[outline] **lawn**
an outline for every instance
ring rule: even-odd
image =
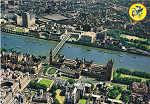
[[[21,28],[16,28],[16,32],[23,32],[25,31]]]
[[[123,78],[126,77],[134,78],[141,79],[143,81],[141,82],[146,82],[148,80],[150,80],[150,79],[138,77],[139,76],[134,76],[123,74],[122,74],[119,76]]]
[[[52,80],[42,79],[42,81],[41,79],[39,83],[43,84],[47,86],[51,86],[51,85],[53,81]]]
[[[150,50],[150,46],[145,44],[140,44],[145,47],[145,48]],[[128,43],[132,45],[137,45],[135,46],[139,45],[137,43],[129,42]]]
[[[113,89],[113,85],[114,86],[112,83],[109,87],[110,90]]]
[[[121,92],[116,98],[116,100],[120,100],[121,94]]]
[[[146,41],[146,39],[137,37],[136,36],[132,36],[124,34],[121,34],[120,37],[129,39],[129,40],[133,39],[134,40]]]
[[[57,70],[53,68],[49,70],[48,74],[52,74],[51,75],[55,73],[56,71]]]
[[[115,87],[116,85],[121,87],[123,90],[127,90],[127,85],[122,85],[114,84],[114,83],[110,85],[109,88],[110,89],[112,89],[114,85]]]
[[[143,44],[143,46],[147,47],[146,48],[150,50],[150,46],[148,45]]]
[[[79,104],[86,104],[86,100],[84,99],[80,99],[79,102]]]
[[[33,91],[31,91],[32,96],[36,95],[35,94],[35,92]]]
[[[150,46],[147,45],[147,48],[150,49]]]
[[[60,104],[64,104],[65,96],[60,96],[60,94],[61,90],[59,89],[57,90],[56,91],[56,98],[59,102]]]

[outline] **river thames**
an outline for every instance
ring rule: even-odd
[[[132,70],[142,71],[149,72],[150,74],[150,57],[146,56],[144,56],[122,52],[107,50],[106,49],[94,48],[85,46],[70,44],[66,43],[64,47],[62,49],[59,54],[63,54],[64,55],[68,58],[74,59],[77,57],[81,59],[84,57],[85,58],[88,60],[92,60],[95,62],[93,63],[102,64],[106,64],[109,59],[113,59],[115,63],[114,67],[115,69],[120,67],[125,68]],[[1,47],[4,48],[9,49],[13,48],[15,50],[19,51],[23,53],[28,53],[36,55],[40,55],[47,56],[49,55],[49,51],[50,49],[54,49],[58,43],[53,41],[38,39],[29,37],[13,35],[8,34],[4,33],[1,33],[0,38],[1,36]]]

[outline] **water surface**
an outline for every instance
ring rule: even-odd
[[[93,60],[95,63],[102,64],[106,64],[106,63],[109,59],[113,59],[115,63],[114,68],[115,66],[115,69],[119,67],[128,68],[128,69],[141,71],[150,72],[150,57],[146,56],[144,56],[122,52],[108,50],[97,48],[93,48],[85,46],[70,44],[65,44],[65,45],[60,52],[60,54],[64,54],[65,56],[69,58],[74,59],[77,57],[81,59],[83,57],[89,60]],[[14,48],[14,49],[24,53],[30,53],[36,55],[43,55],[48,56],[49,54],[49,50],[55,48],[58,43],[53,41],[38,39],[33,38],[29,37],[20,36],[7,34],[6,33],[2,33],[0,36],[1,36],[1,44],[2,48],[4,48],[9,49]]]

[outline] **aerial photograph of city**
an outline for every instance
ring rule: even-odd
[[[0,0],[0,47],[0,104],[150,104],[150,0]]]

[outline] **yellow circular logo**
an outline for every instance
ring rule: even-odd
[[[147,15],[147,11],[146,7],[142,4],[137,3],[132,5],[131,6],[129,10],[129,14],[131,18],[135,21],[139,21],[143,20],[146,16]]]

